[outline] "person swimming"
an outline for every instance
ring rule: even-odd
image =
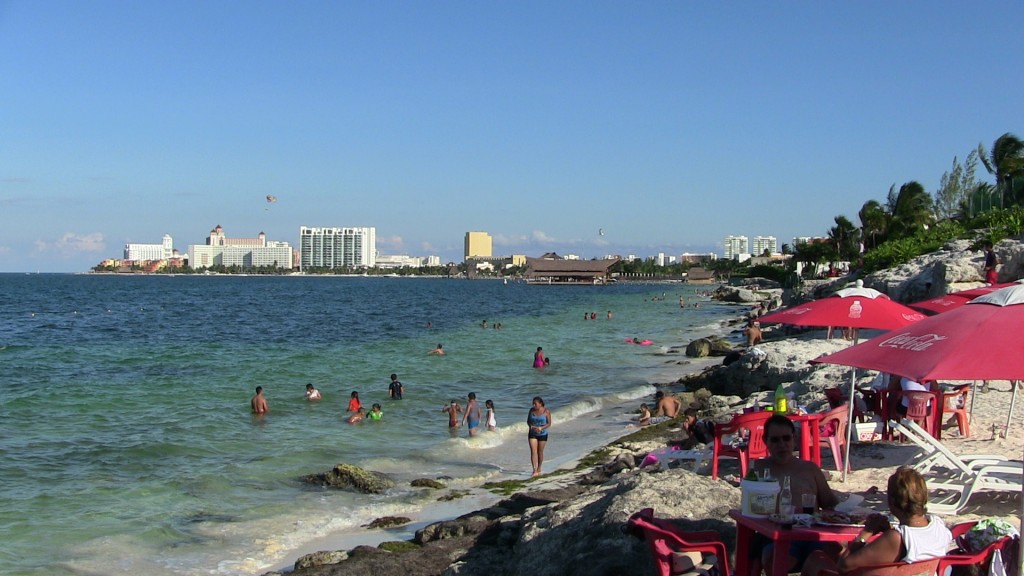
[[[370,412],[366,414],[366,418],[370,420],[380,421],[382,419],[383,415],[380,404],[374,403]]]

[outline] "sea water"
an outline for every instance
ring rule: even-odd
[[[524,421],[533,396],[542,396],[554,414],[545,472],[623,434],[637,406],[655,391],[651,384],[677,378],[686,357],[670,348],[717,329],[737,308],[703,300],[684,285],[534,286],[519,283],[411,278],[50,275],[0,274],[0,573],[26,575],[99,574],[258,574],[280,567],[333,534],[366,532],[359,527],[384,514],[418,517],[437,500],[438,493],[409,487],[410,479],[446,477],[448,489],[472,490],[484,481],[528,477],[531,471]],[[299,480],[343,462],[390,474],[397,487],[379,496],[316,487]],[[498,431],[451,437],[442,408],[453,398],[464,405],[468,392],[495,402]],[[345,407],[354,389],[365,406],[382,403],[384,420],[347,425]],[[252,416],[248,403],[256,386],[263,386],[271,413]],[[396,372],[406,388],[404,400],[388,400],[389,374]],[[537,345],[552,359],[549,368],[531,368]],[[320,389],[325,399],[314,404],[303,399],[307,382]],[[633,337],[655,341],[651,347],[625,343]],[[427,355],[440,342],[448,355]]]

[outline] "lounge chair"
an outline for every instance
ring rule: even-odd
[[[920,450],[906,465],[911,466],[923,475],[928,475],[936,468],[941,468],[952,472],[970,474],[975,467],[987,465],[993,465],[1008,462],[1004,456],[996,454],[985,454],[955,455],[943,444],[928,434],[915,423],[908,420],[897,422],[892,420],[888,422],[889,428],[901,434],[908,440],[915,444]]]
[[[984,491],[1011,492],[1019,493],[1024,487],[1024,463],[1002,459],[996,460],[984,457],[965,460],[953,453],[939,441],[932,438],[912,421],[905,419],[898,423],[892,422],[894,429],[899,430],[904,434],[909,433],[931,446],[936,452],[932,463],[927,466],[928,474],[925,474],[931,496],[928,506],[928,511],[939,514],[954,514],[966,507],[973,493]],[[950,470],[946,474],[935,470],[936,465],[946,467]]]
[[[673,522],[654,518],[653,508],[646,508],[632,515],[624,528],[626,532],[639,537],[647,542],[653,556],[659,576],[687,575],[692,576],[708,576],[713,573],[722,576],[729,576],[729,571],[727,550],[717,531],[702,531],[686,532]]]

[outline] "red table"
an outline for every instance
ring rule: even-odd
[[[748,556],[751,538],[754,533],[759,533],[773,541],[776,550],[788,550],[790,541],[843,542],[851,541],[862,531],[860,526],[840,526],[795,526],[786,530],[780,525],[765,518],[753,518],[742,515],[740,511],[734,509],[729,511],[729,516],[736,520],[737,530],[736,553],[734,575],[739,576],[748,576],[749,572]],[[768,576],[785,576],[787,572],[786,559],[788,555],[776,553],[773,557],[772,567],[766,567]]]
[[[800,459],[811,461],[820,467],[821,466],[820,443],[820,422],[824,415],[822,414],[791,414],[786,417],[795,423],[803,423],[800,427]]]

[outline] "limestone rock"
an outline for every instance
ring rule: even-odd
[[[424,478],[419,478],[411,481],[411,486],[416,487],[423,487],[435,489],[444,489],[446,485],[436,480]]]
[[[353,465],[341,463],[336,465],[333,469],[327,472],[309,475],[304,478],[306,482],[326,487],[351,488],[366,493],[381,493],[395,486],[395,482],[382,473],[369,471]]]
[[[403,525],[411,522],[411,519],[407,517],[393,516],[386,516],[377,518],[362,527],[375,528],[386,528]]]
[[[315,567],[340,563],[348,558],[348,552],[344,551],[318,551],[301,557],[294,563],[294,570],[300,570]]]
[[[690,342],[686,349],[686,355],[690,357],[699,358],[707,357],[710,353],[711,347],[710,341],[705,338],[701,338]]]

